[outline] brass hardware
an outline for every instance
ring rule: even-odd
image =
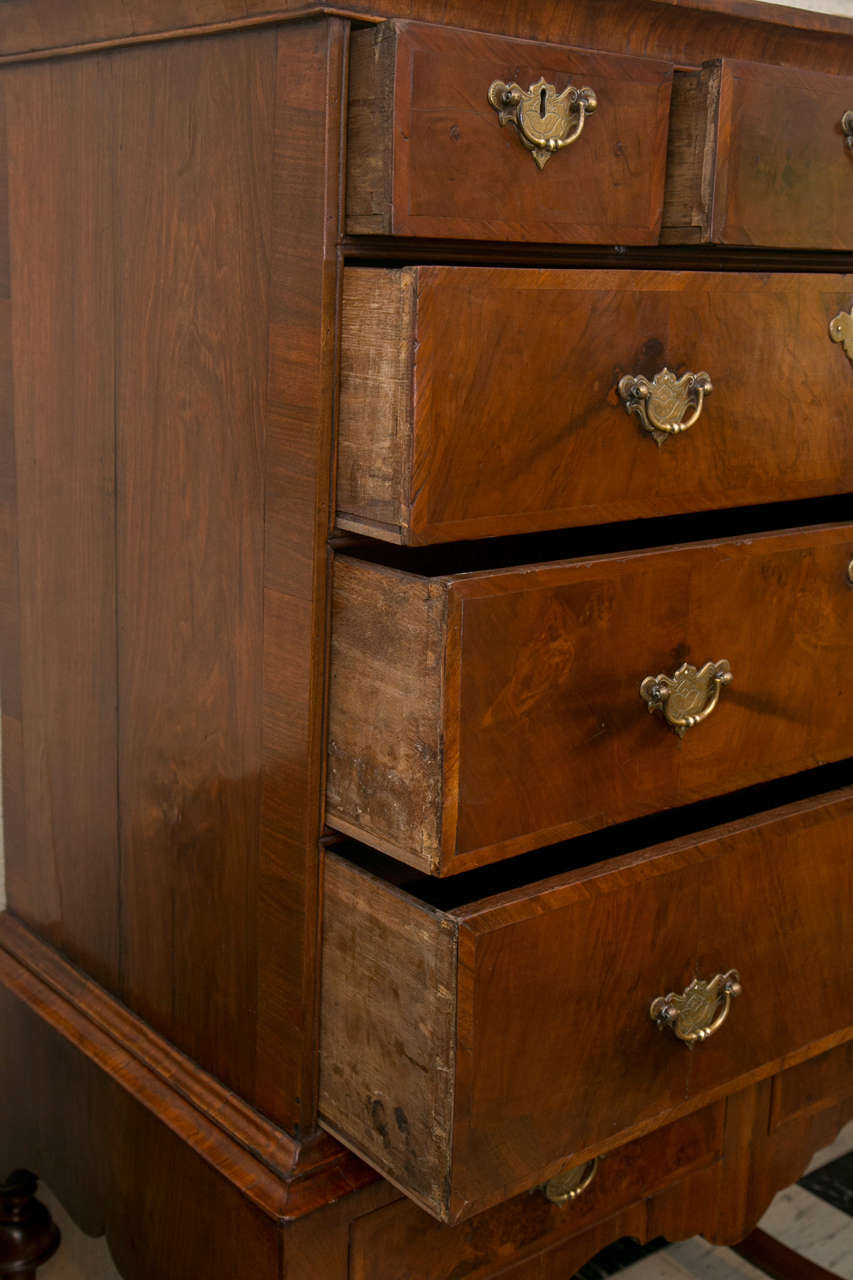
[[[849,149],[853,150],[853,111],[846,111],[841,119],[841,128],[845,135],[846,144]]]
[[[851,559],[847,567],[847,575],[849,584],[853,586],[853,559]]]
[[[711,380],[706,372],[686,373],[679,378],[665,367],[650,383],[644,376],[625,376],[618,382],[618,391],[629,413],[635,413],[644,427],[655,439],[659,445],[670,435],[680,434],[694,425],[702,412],[704,397],[712,392]]]
[[[739,973],[733,969],[724,974],[717,974],[709,983],[695,978],[680,996],[674,993],[653,1000],[650,1007],[650,1016],[658,1025],[659,1029],[668,1026],[678,1038],[691,1047],[706,1040],[722,1026],[728,1016],[732,998],[740,995],[742,990]]]
[[[660,711],[670,725],[681,738],[687,729],[700,723],[708,717],[716,706],[722,686],[731,682],[732,675],[728,661],[722,660],[715,662],[708,662],[700,669],[685,662],[671,677],[664,674],[646,677],[641,683],[640,694],[647,703],[650,712]]]
[[[832,342],[843,343],[843,351],[853,363],[853,314],[841,312],[830,321],[829,331]]]
[[[597,1157],[581,1165],[577,1166],[564,1171],[547,1181],[542,1188],[548,1200],[555,1204],[564,1205],[577,1200],[589,1186],[596,1174],[598,1167]]]
[[[495,80],[488,90],[489,102],[498,113],[501,126],[511,123],[517,128],[522,144],[531,152],[540,171],[554,153],[570,145],[579,137],[584,127],[586,115],[595,111],[598,105],[595,92],[589,87],[578,89],[570,85],[558,95],[554,86],[541,78],[525,92],[518,84]]]

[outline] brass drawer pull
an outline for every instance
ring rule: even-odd
[[[573,1167],[556,1175],[546,1182],[542,1188],[548,1200],[557,1205],[565,1205],[578,1199],[589,1186],[596,1174],[598,1167],[598,1158],[596,1157],[584,1164]]]
[[[589,87],[578,89],[570,85],[558,95],[554,86],[541,78],[525,92],[518,84],[495,80],[488,90],[488,101],[498,113],[501,126],[511,123],[517,128],[522,144],[531,152],[540,171],[553,153],[568,146],[578,138],[583,130],[586,115],[596,111],[597,99],[595,92]]]
[[[830,321],[829,331],[832,342],[841,343],[844,351],[848,358],[853,362],[853,312],[849,313],[842,311]]]
[[[846,143],[849,149],[853,150],[853,111],[846,111],[842,117],[841,122],[841,126],[842,130],[845,135]]]
[[[618,382],[618,391],[629,413],[635,413],[644,427],[660,444],[670,435],[680,434],[694,425],[701,414],[705,396],[710,394],[713,388],[708,372],[686,373],[679,378],[665,367],[650,383],[645,377],[626,375]]]
[[[732,675],[728,661],[721,660],[716,662],[708,662],[700,669],[685,662],[671,677],[664,674],[646,677],[641,683],[640,694],[647,703],[650,712],[658,711],[681,738],[687,729],[699,724],[709,716],[717,704],[722,686],[731,682]]]
[[[739,973],[733,969],[724,974],[718,974],[708,982],[694,978],[681,996],[674,993],[653,1000],[650,1007],[650,1016],[661,1030],[665,1025],[672,1030],[676,1037],[692,1047],[696,1044],[706,1040],[722,1026],[728,1016],[732,998],[740,995],[742,990]]]

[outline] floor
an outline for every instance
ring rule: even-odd
[[[845,1280],[853,1280],[853,1123],[844,1130],[833,1146],[817,1154],[802,1182],[778,1195],[760,1224],[763,1230]],[[600,1280],[618,1274],[620,1280],[767,1280],[766,1275],[748,1264],[727,1248],[714,1248],[698,1237],[671,1246],[659,1241],[642,1248],[629,1241],[619,1242],[585,1265],[572,1280]],[[41,1184],[39,1195],[49,1206],[63,1234],[63,1244],[57,1256],[38,1272],[38,1280],[120,1280],[104,1240],[85,1237],[74,1225],[48,1188]]]

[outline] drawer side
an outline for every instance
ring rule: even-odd
[[[433,871],[438,861],[443,803],[443,772],[442,691],[446,597],[444,585],[338,556],[333,568],[331,659],[326,820],[329,824],[419,868]]]
[[[329,853],[325,869],[321,1027],[320,1117],[322,1123],[433,1214],[446,1215],[449,1189],[455,1047],[456,969],[456,923],[416,903]]]
[[[337,525],[342,529],[398,542],[405,541],[408,528],[412,438],[415,272],[409,269],[385,271],[350,269],[344,272],[342,320],[340,400],[337,457]]]

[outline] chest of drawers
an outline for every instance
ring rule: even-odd
[[[853,1110],[851,637],[853,633],[853,234],[853,22],[739,0],[581,0],[561,6],[410,3],[344,11],[207,0],[98,0],[73,10],[22,0],[0,28],[0,359],[4,797],[8,909],[0,919],[2,1160],[38,1169],[89,1231],[105,1234],[126,1280],[565,1276],[619,1235],[739,1239]]]

